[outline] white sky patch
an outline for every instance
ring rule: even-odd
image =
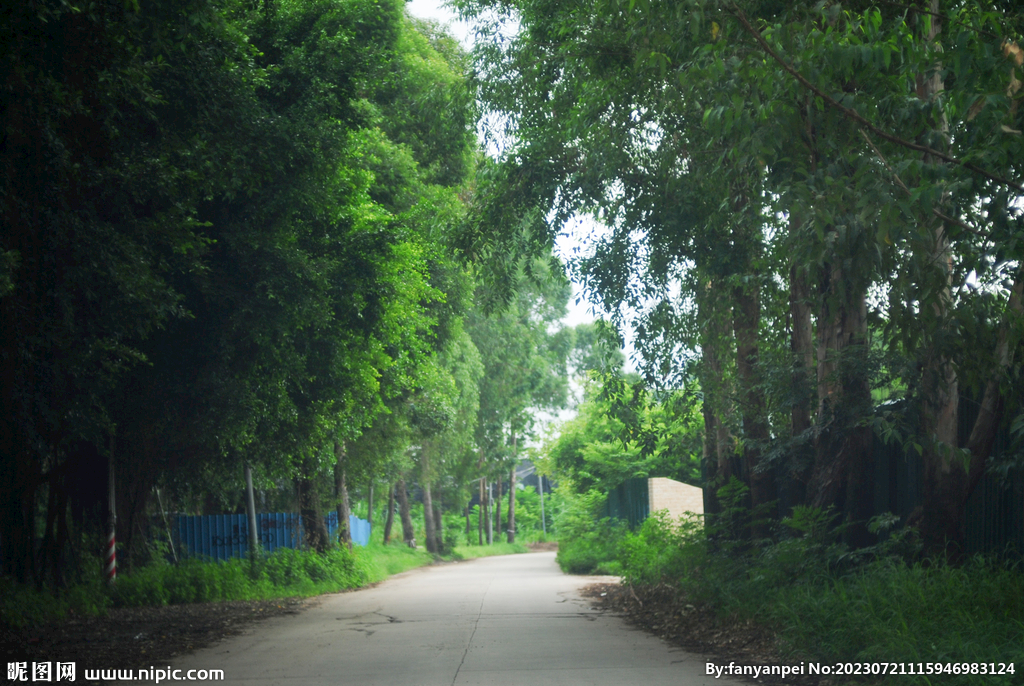
[[[473,28],[469,23],[460,21],[454,12],[438,0],[413,0],[406,3],[406,9],[411,15],[423,19],[430,19],[438,22],[447,28],[452,35],[459,40],[463,47],[468,51],[472,50],[474,32]]]

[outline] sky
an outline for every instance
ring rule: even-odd
[[[467,23],[458,21],[454,13],[437,0],[413,0],[406,3],[407,10],[414,16],[426,19],[432,19],[449,26],[450,32],[459,39],[467,50],[472,47],[471,27]]]

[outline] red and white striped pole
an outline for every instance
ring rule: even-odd
[[[104,555],[105,565],[105,573],[108,583],[112,584],[116,582],[117,565],[116,560],[116,520],[114,459],[115,437],[112,432],[110,440],[110,445],[108,469],[108,503],[109,535]]]
[[[107,580],[110,584],[115,583],[117,570],[116,557],[116,550],[115,531],[112,525],[105,552],[105,572]]]

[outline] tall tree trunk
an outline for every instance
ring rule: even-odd
[[[719,514],[722,510],[717,493],[736,473],[729,444],[731,439],[724,417],[727,404],[727,385],[724,377],[720,351],[730,349],[732,337],[731,314],[712,281],[705,280],[700,290],[699,313],[702,324],[701,346],[702,352],[701,377],[701,387],[703,394],[702,412],[705,420],[704,465],[705,493],[705,512],[710,515]]]
[[[867,311],[865,290],[846,279],[840,268],[826,265],[817,334],[818,422],[815,440],[815,463],[809,486],[809,504],[820,508],[835,507],[849,525],[847,539],[852,546],[868,545],[872,539],[865,524],[873,513],[873,436],[871,428],[862,425],[861,420],[873,412],[866,366],[867,342]]]
[[[247,539],[250,559],[255,562],[260,553],[260,541],[257,526],[251,467],[245,462],[244,472],[246,491],[246,507],[248,531]],[[167,521],[160,498],[159,490],[156,491],[158,502],[166,525]],[[173,543],[168,532],[172,555],[174,554]]]
[[[374,481],[372,477],[368,481],[367,510],[368,514],[367,519],[368,524],[372,527],[373,522],[374,494]]]
[[[435,523],[433,515],[433,501],[431,491],[430,448],[426,444],[420,452],[421,483],[424,512],[425,542],[426,550],[431,553],[439,553]]]
[[[403,533],[403,539],[405,544],[412,548],[416,548],[415,533],[412,521],[406,488],[404,478],[400,478],[398,482],[396,489],[399,505],[399,510]]]
[[[951,248],[944,222],[938,220],[932,233],[932,245],[926,258],[925,279],[931,273],[937,283],[941,283],[939,294],[932,306],[932,330],[926,336],[923,348],[920,396],[920,433],[922,440],[922,502],[910,518],[921,534],[926,554],[947,554],[952,559],[958,559],[964,554],[965,534],[965,513],[959,505],[969,481],[968,474],[954,454],[958,444],[959,383],[954,366],[947,353],[939,349],[940,342],[948,336],[953,265]],[[924,11],[917,15],[923,30],[922,39],[929,43],[935,43],[942,28],[938,0],[927,0]],[[917,96],[923,101],[934,101],[944,89],[940,67],[933,72],[917,76]],[[926,153],[923,160],[926,166],[940,167],[944,162]],[[944,117],[933,124],[933,128],[945,134],[949,131]]]
[[[944,554],[953,561],[961,559],[965,551],[967,502],[983,476],[1004,411],[1004,404],[1000,386],[1007,371],[1013,363],[1014,351],[1019,344],[1019,322],[1024,310],[1021,297],[1024,292],[1024,269],[1018,274],[1012,287],[1006,309],[999,328],[995,353],[995,364],[987,381],[978,414],[966,446],[969,456],[969,464],[966,470],[960,460],[948,458],[941,463],[920,507],[911,516],[907,524],[918,528],[927,551],[936,554]]]
[[[396,488],[394,484],[390,484],[388,491],[388,503],[383,534],[383,541],[384,545],[389,545],[394,520],[395,500],[395,492]]]
[[[430,483],[422,483],[421,485],[423,496],[425,535],[425,546],[428,552],[433,553],[438,553],[435,522],[433,514],[433,506]]]
[[[734,328],[737,346],[737,371],[740,387],[740,404],[744,438],[743,463],[745,476],[750,487],[751,505],[754,514],[751,533],[755,539],[767,538],[770,530],[769,523],[772,513],[763,511],[776,497],[773,471],[760,466],[761,451],[770,437],[766,420],[766,403],[763,390],[758,378],[759,348],[758,344],[760,317],[759,286],[750,285],[734,288]]]
[[[709,515],[718,515],[721,511],[721,506],[717,497],[718,466],[716,448],[716,435],[718,418],[713,410],[709,391],[703,390],[704,400],[702,404],[702,413],[704,420],[702,454],[702,477],[704,514]],[[702,362],[707,365],[708,355],[705,351]]]
[[[495,528],[495,532],[498,534],[499,540],[502,529],[501,523],[502,517],[501,518],[502,486],[502,481],[499,477],[497,484],[497,491],[496,505],[494,508],[494,513],[496,521]]]
[[[307,457],[300,463],[300,473],[296,480],[296,487],[302,524],[304,531],[305,545],[309,548],[321,553],[326,551],[329,539],[325,521],[320,509],[320,496],[316,481],[316,466],[314,460]]]
[[[352,541],[349,521],[350,511],[350,504],[346,481],[345,456],[346,456],[344,444],[340,441],[335,441],[334,447],[335,449],[336,463],[334,467],[336,511],[338,522],[338,544],[352,550]]]
[[[793,398],[790,421],[791,453],[787,467],[786,498],[790,507],[806,504],[808,496],[807,490],[814,464],[814,457],[810,442],[811,416],[811,397],[815,369],[814,362],[813,332],[810,299],[810,291],[805,270],[794,264],[790,271],[790,317],[793,370],[791,378],[791,393]],[[798,221],[791,216],[791,224]]]
[[[515,509],[516,479],[516,466],[513,465],[510,472],[510,482],[508,506],[507,528],[508,526],[507,539],[508,543],[515,543]]]
[[[493,523],[492,500],[492,484],[485,482],[485,509],[486,537],[487,545],[493,545]]]
[[[478,545],[483,545],[483,532],[484,510],[484,479],[482,478],[478,481],[479,491],[478,518],[477,527],[478,525]]]
[[[438,552],[442,554],[446,552],[444,538],[444,531],[443,514],[441,504],[442,500],[440,497],[435,501],[433,510],[435,529],[435,540]]]

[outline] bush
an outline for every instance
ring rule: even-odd
[[[704,536],[698,519],[671,522],[664,514],[653,514],[636,533],[625,535],[619,545],[619,558],[626,581],[637,586],[673,585],[687,602],[708,603],[722,616],[756,621],[775,630],[787,659],[822,662],[1020,663],[1024,658],[1024,578],[1020,568],[979,557],[962,566],[952,566],[942,561],[915,563],[908,561],[919,548],[911,530],[894,530],[877,546],[852,552],[838,541],[842,532],[829,525],[835,520],[830,512],[798,507],[777,533],[780,540],[757,542],[731,540],[725,536],[726,528],[736,530],[741,518],[735,511],[707,527],[714,540]],[[942,675],[942,683],[979,685],[1021,683],[1021,675],[967,675]],[[934,684],[934,677],[902,675],[878,683],[907,684]],[[891,527],[896,518],[882,516],[869,525],[877,532]]]
[[[667,580],[674,581],[688,576],[705,559],[703,519],[695,515],[676,522],[672,521],[666,511],[657,511],[645,520],[638,531],[624,536],[619,546],[619,558],[621,573],[630,585],[655,585]]]
[[[368,581],[367,571],[358,565],[355,554],[345,549],[335,548],[321,555],[313,551],[281,549],[253,563],[248,560],[236,559],[219,562],[190,559],[182,561],[179,565],[154,564],[119,578],[114,594],[117,605],[125,606],[158,605],[268,598],[295,595],[303,596],[357,587]]]
[[[625,523],[607,518],[599,519],[598,516],[604,505],[605,496],[596,490],[583,494],[575,494],[560,488],[561,507],[554,521],[559,541],[559,547],[556,560],[564,572],[575,574],[608,573],[610,569],[617,569],[620,545],[627,533]]]

